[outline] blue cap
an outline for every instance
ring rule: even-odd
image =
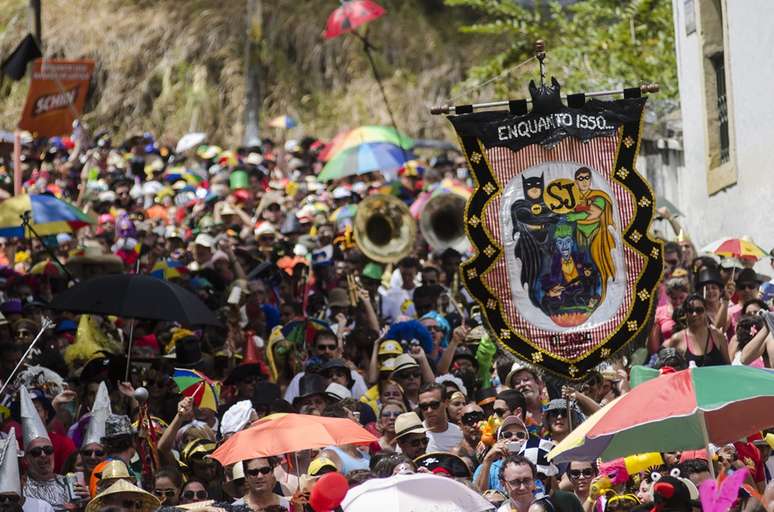
[[[55,328],[55,333],[59,334],[64,332],[77,331],[77,324],[73,320],[67,319],[63,319],[58,322]]]

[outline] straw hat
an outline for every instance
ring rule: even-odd
[[[119,480],[103,491],[88,503],[86,508],[86,512],[98,512],[105,504],[106,499],[113,495],[120,494],[124,494],[131,499],[142,501],[142,512],[150,512],[154,511],[159,507],[161,503],[156,497],[140,488],[124,480]]]

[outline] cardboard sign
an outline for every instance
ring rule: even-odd
[[[85,102],[94,65],[93,61],[38,60],[33,63],[32,77],[28,94],[19,128],[30,132],[37,137],[48,137],[68,135],[72,132],[72,122],[81,115]]]

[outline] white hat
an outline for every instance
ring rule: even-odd
[[[351,191],[348,189],[344,187],[340,186],[340,187],[335,188],[332,193],[332,197],[335,199],[345,199],[351,197]]]
[[[263,157],[260,153],[254,152],[250,152],[244,160],[245,164],[258,166],[264,161]]]
[[[104,380],[99,385],[92,407],[89,421],[86,432],[81,445],[82,447],[92,443],[97,444],[101,444],[101,440],[105,435],[105,424],[108,417],[112,412],[109,394]]]
[[[22,497],[18,458],[18,446],[15,433],[15,428],[12,427],[7,436],[0,446],[0,493],[14,493]]]
[[[244,428],[250,421],[251,415],[254,411],[252,403],[250,400],[242,400],[231,406],[223,415],[221,423],[221,433],[224,435],[238,432]]]
[[[204,233],[199,233],[195,239],[195,245],[199,245],[208,248],[212,248],[215,244],[215,240],[211,235]]]
[[[21,411],[20,411],[23,434],[23,442],[26,449],[34,439],[43,438],[50,441],[47,431],[39,414],[25,386],[21,386],[19,390]]]
[[[355,183],[354,183],[352,187],[352,191],[360,196],[363,196],[368,190],[368,186],[365,182],[359,181]]]
[[[266,221],[262,222],[255,228],[254,233],[255,236],[258,237],[265,234],[269,234],[276,235],[276,228],[270,223]]]
[[[335,400],[339,401],[353,397],[349,389],[342,385],[334,382],[328,385],[325,391],[326,395]]]

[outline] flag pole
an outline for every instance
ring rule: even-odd
[[[14,173],[14,196],[17,196],[21,194],[22,184],[21,155],[21,133],[17,128],[14,133],[14,147],[13,151]]]

